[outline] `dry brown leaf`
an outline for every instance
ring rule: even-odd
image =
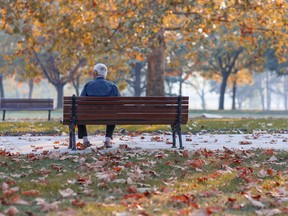
[[[76,200],[72,200],[72,202],[71,202],[73,206],[76,206],[82,208],[86,205],[86,202],[81,200],[75,199]]]
[[[16,215],[20,212],[19,211],[15,206],[11,206],[3,212],[5,215],[12,216]]]
[[[250,141],[239,141],[239,144],[242,145],[249,145],[253,143]]]
[[[277,215],[282,213],[279,209],[275,208],[276,209],[264,209],[255,211],[257,215],[261,215],[261,216],[265,215],[266,216],[270,216]]]
[[[3,191],[3,193],[4,197],[8,197],[16,193],[19,189],[19,187],[12,187],[14,188],[9,188]]]
[[[23,205],[29,205],[29,202],[26,201],[22,199],[21,198],[19,195],[15,195],[12,199],[11,197],[11,200],[10,200],[12,204]]]
[[[135,185],[129,185],[127,189],[128,192],[131,193],[136,193],[137,191],[137,186]]]
[[[46,202],[41,205],[42,208],[41,209],[42,212],[45,212],[53,210],[58,210],[59,208],[59,206],[60,202],[58,201],[56,201],[52,203],[48,203]]]
[[[22,194],[26,196],[36,196],[40,194],[39,190],[29,190],[27,191],[22,191]]]
[[[261,208],[264,208],[265,206],[263,203],[252,198],[250,194],[245,194],[244,196],[248,199],[253,206]]]
[[[68,209],[63,211],[57,212],[57,216],[74,216],[79,215],[79,212],[76,210],[69,208]]]
[[[128,149],[129,148],[127,144],[120,144],[119,147],[119,149]]]
[[[59,191],[59,192],[62,196],[64,198],[73,197],[71,196],[76,196],[77,194],[70,188],[66,188],[68,189],[60,190]]]

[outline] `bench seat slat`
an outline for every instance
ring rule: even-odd
[[[125,108],[109,107],[110,106],[106,107],[99,108],[93,107],[84,107],[77,109],[77,113],[85,112],[88,113],[107,113],[107,109],[108,111],[109,109],[110,113],[120,113],[118,112],[127,113],[140,113],[138,112],[145,113],[176,113],[177,111],[177,107],[161,107],[157,108],[153,107],[129,107]],[[64,109],[64,113],[69,113],[71,109]],[[182,112],[187,112],[188,110],[188,108],[184,109],[183,108]]]
[[[123,114],[119,113],[115,114],[106,114],[102,113],[104,114],[77,114],[76,122],[74,123],[78,124],[80,122],[91,122],[89,123],[95,122],[95,124],[100,121],[113,121],[124,120],[127,122],[131,121],[132,122],[136,120],[134,119],[138,119],[136,121],[140,122],[144,122],[148,121],[157,123],[160,122],[166,121],[170,123],[174,123],[177,119],[177,114],[173,113],[167,113],[163,114],[159,113],[146,113],[131,113],[129,114],[125,113]],[[70,122],[70,114],[65,114],[64,112],[64,118],[63,123],[66,124]],[[182,118],[182,124],[187,123],[188,119],[188,113],[183,113],[184,118]]]
[[[146,125],[144,124],[151,125],[158,125],[169,124],[167,125],[175,124],[176,122],[176,120],[162,119],[146,120],[120,119],[121,120],[117,119],[114,120],[110,119],[95,120],[91,120],[87,119],[89,120],[82,120],[76,121],[76,124],[81,125],[81,124],[86,125],[105,125],[114,124],[116,125],[120,123],[123,125],[131,125],[129,124],[138,125]],[[64,125],[68,125],[71,123],[70,121],[66,119],[67,120],[62,121],[63,126]],[[183,124],[187,123],[187,119],[183,119],[181,123],[182,124]]]
[[[111,120],[111,119],[109,120],[89,121],[78,121],[77,124],[80,125],[170,125],[175,123],[175,122],[159,120],[157,121],[147,121],[149,120],[143,121],[145,120],[141,121],[137,120],[133,121],[129,120]],[[62,124],[65,125],[69,125],[69,121],[63,121]]]
[[[177,119],[177,114],[175,113],[144,113],[126,113],[104,114],[91,113],[87,114],[83,113],[77,113],[76,121],[78,119],[120,119],[132,119],[132,120],[136,118],[139,119],[143,118],[144,119],[148,118],[149,119],[153,119],[157,118],[161,119],[170,118]]]

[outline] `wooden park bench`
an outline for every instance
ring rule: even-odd
[[[51,112],[53,109],[53,99],[49,98],[50,99],[30,99],[24,98],[26,99],[6,98],[1,98],[0,101],[0,110],[4,111],[3,112],[3,116],[2,120],[5,121],[5,115],[6,111],[18,111],[22,110],[39,111],[48,111],[48,120],[50,120],[51,116]]]
[[[64,97],[63,102],[63,118],[61,122],[64,125],[69,125],[69,149],[76,150],[75,126],[78,125],[171,125],[172,131],[173,147],[176,148],[176,134],[179,136],[179,148],[183,149],[181,134],[181,125],[187,123],[188,119],[188,115],[189,97],[185,96],[171,97],[161,97],[159,96],[151,97],[84,97],[72,95],[74,96]]]

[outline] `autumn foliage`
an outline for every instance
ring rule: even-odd
[[[216,0],[212,1],[201,1],[127,0],[112,1],[100,0],[81,1],[77,0],[33,0],[29,1],[10,0],[0,3],[1,15],[0,28],[10,34],[22,35],[18,41],[18,49],[15,55],[33,55],[33,52],[41,52],[45,51],[56,52],[58,56],[56,63],[62,75],[68,73],[72,65],[77,65],[80,59],[85,58],[90,66],[97,60],[107,60],[111,66],[112,78],[117,79],[119,71],[127,71],[127,59],[148,60],[148,80],[147,94],[155,95],[164,93],[163,79],[167,55],[167,47],[173,44],[184,44],[188,52],[187,58],[196,58],[195,52],[201,45],[213,42],[213,36],[220,33],[222,40],[234,42],[239,46],[251,51],[256,50],[264,50],[268,48],[275,50],[277,56],[280,61],[286,61],[287,45],[287,1],[283,0],[255,1],[257,0],[241,1],[237,0],[229,1]],[[224,25],[226,31],[222,33]]]

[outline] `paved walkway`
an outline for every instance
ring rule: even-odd
[[[182,135],[183,144],[186,150],[196,150],[202,148],[213,150],[223,150],[223,148],[236,149],[251,149],[255,148],[276,149],[288,150],[288,134],[267,134],[258,133],[254,134],[224,134],[216,135],[212,134],[190,135]],[[69,139],[67,135],[59,136],[32,136],[28,134],[24,136],[4,136],[0,137],[0,149],[3,151],[22,154],[50,152],[55,152],[84,153],[94,151],[92,150],[105,151],[102,147],[103,146],[104,136],[90,136],[90,140],[92,144],[91,148],[83,150],[72,151],[67,148]],[[137,136],[117,135],[114,137],[112,150],[119,149],[171,149],[172,136],[168,134],[153,135],[149,134],[142,134]],[[177,148],[178,146],[178,138],[177,140]]]

